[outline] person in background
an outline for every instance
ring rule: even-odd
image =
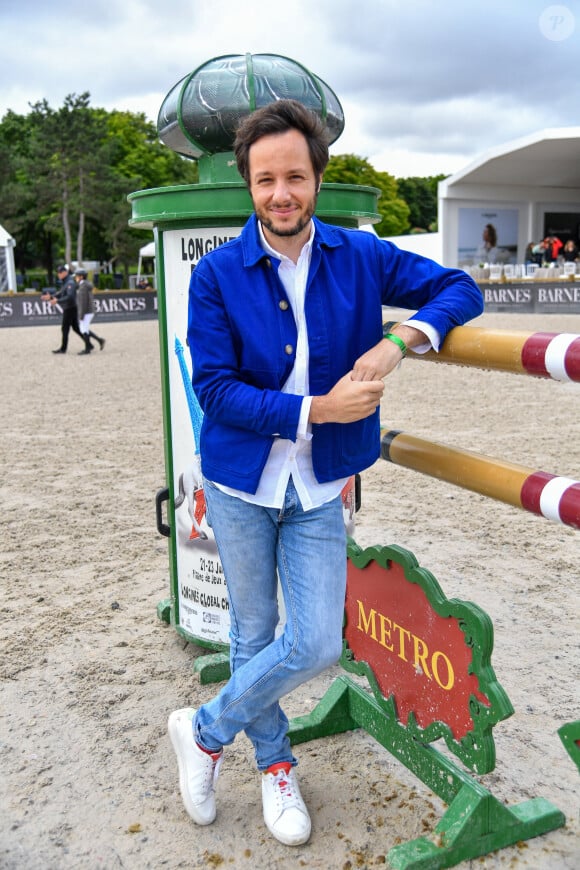
[[[63,354],[67,352],[69,332],[71,328],[84,341],[78,322],[78,315],[76,295],[77,288],[75,280],[69,269],[68,264],[58,265],[56,272],[60,286],[55,293],[45,293],[40,298],[49,301],[54,307],[58,302],[62,309],[62,316],[61,331],[62,335],[60,347],[52,352],[56,354]]]
[[[538,266],[541,266],[548,261],[549,255],[549,245],[546,239],[544,239],[533,245],[532,250],[534,261]]]
[[[558,259],[559,253],[564,244],[557,236],[551,235],[544,239],[545,250],[544,255],[545,262],[550,263],[555,263]]]
[[[337,661],[341,653],[347,558],[341,491],[348,479],[377,461],[380,450],[379,407],[384,388],[383,378],[395,369],[411,347],[416,353],[438,348],[450,329],[482,313],[482,293],[465,271],[448,269],[368,233],[325,224],[313,215],[329,155],[326,131],[319,119],[299,102],[282,99],[252,113],[240,124],[234,147],[239,172],[247,183],[255,210],[238,237],[204,256],[193,271],[190,284],[188,342],[193,360],[193,386],[204,413],[201,435],[201,460],[208,521],[213,528],[227,584],[229,600],[231,677],[215,697],[198,708],[180,708],[169,715],[168,732],[177,757],[180,789],[186,810],[196,824],[209,825],[216,817],[215,787],[225,748],[243,731],[252,743],[260,777],[264,823],[275,839],[291,847],[308,841],[312,822],[301,796],[281,698]],[[417,312],[383,336],[382,305],[407,308]],[[277,637],[279,581],[287,615],[282,633]]]
[[[526,247],[524,255],[524,262],[526,265],[531,263],[535,263],[537,262],[535,253],[534,252],[535,243],[531,240]]]
[[[101,338],[91,331],[90,326],[94,317],[95,309],[93,293],[94,286],[88,279],[88,273],[84,268],[78,268],[74,274],[74,278],[77,284],[77,306],[79,323],[79,327],[85,342],[85,349],[80,354],[89,354],[94,348],[91,338],[97,341],[101,350],[105,347],[105,339]]]
[[[573,239],[568,239],[564,245],[562,249],[561,253],[565,262],[575,262],[578,257],[578,248],[576,244]]]

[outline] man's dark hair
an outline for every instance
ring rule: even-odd
[[[264,136],[283,133],[296,128],[306,139],[313,168],[317,179],[321,178],[329,160],[328,135],[324,125],[317,115],[296,100],[282,99],[256,110],[240,122],[234,144],[234,151],[239,172],[249,186],[249,152],[251,145]]]

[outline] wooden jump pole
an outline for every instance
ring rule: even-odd
[[[489,457],[469,451],[433,442],[395,430],[381,429],[381,457],[395,464],[417,471],[544,517],[580,530],[580,482]]]
[[[486,369],[503,371],[563,381],[580,382],[580,335],[568,333],[535,332],[497,330],[466,326],[452,328],[438,352],[430,351],[424,354],[409,354],[410,359],[456,364]],[[384,323],[384,331],[389,331],[397,322]]]

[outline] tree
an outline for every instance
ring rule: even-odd
[[[324,177],[325,182],[361,185],[375,187],[380,190],[380,196],[378,202],[378,211],[381,216],[381,221],[375,225],[375,230],[379,236],[388,236],[397,235],[405,232],[409,225],[409,209],[404,200],[400,198],[395,178],[388,173],[375,170],[367,160],[353,154],[331,156]]]
[[[102,172],[101,149],[105,128],[101,118],[89,108],[89,93],[68,95],[60,109],[54,112],[45,100],[33,105],[31,115],[32,132],[28,156],[29,183],[35,189],[36,212],[40,220],[45,218],[47,227],[54,231],[61,230],[64,237],[64,256],[67,263],[72,261],[74,252],[78,261],[82,263],[84,252],[84,234],[87,216],[92,211],[92,204],[100,189],[99,183]]]
[[[32,105],[29,115],[21,116],[9,111],[0,123],[0,208],[3,222],[17,240],[16,257],[19,269],[42,263],[52,275],[54,257],[82,262],[84,258],[122,265],[125,269],[137,259],[139,247],[150,237],[148,233],[130,229],[128,223],[131,212],[126,195],[135,190],[198,181],[197,164],[185,160],[158,141],[156,128],[144,115],[90,108],[88,93],[66,96],[63,107],[54,111],[45,99]]]
[[[128,223],[131,212],[127,199],[128,194],[137,190],[198,182],[198,168],[195,162],[184,158],[161,143],[158,138],[156,127],[141,113],[114,111],[106,114],[108,153],[107,160],[114,171],[108,182],[105,197],[101,199],[99,215],[103,237],[109,249],[111,262],[121,261],[125,266],[137,259],[139,248],[151,237],[147,231],[138,231],[130,228]]]
[[[35,166],[30,156],[33,136],[33,122],[30,116],[21,116],[9,110],[0,125],[0,212],[3,222],[17,241],[16,256],[17,266],[21,269],[41,261],[51,262],[52,240],[51,233],[44,220],[39,220],[38,204],[34,189],[30,182],[31,169]]]
[[[43,258],[52,273],[52,239],[62,240],[60,248],[67,262],[72,261],[74,252],[78,261],[82,262],[86,221],[92,210],[92,204],[100,189],[99,180],[102,175],[101,144],[105,131],[102,119],[89,108],[89,94],[85,93],[79,96],[69,95],[58,111],[53,110],[45,100],[34,103],[28,116],[22,117],[9,113],[2,123],[0,140],[9,152],[12,182],[7,185],[3,184],[0,199],[5,209],[8,196],[14,203],[9,211],[16,226],[29,232],[32,226],[36,234],[50,241]],[[19,142],[15,141],[14,132],[17,128],[22,136]]]
[[[438,182],[444,179],[446,175],[427,177],[411,177],[398,180],[398,187],[400,195],[404,198],[410,209],[410,214],[409,218],[411,227],[427,231],[433,231],[436,227],[438,208]]]

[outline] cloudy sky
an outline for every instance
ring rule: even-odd
[[[155,122],[163,99],[177,81],[212,58],[226,54],[269,53],[285,55],[308,67],[336,92],[346,115],[345,131],[332,148],[332,153],[354,153],[398,177],[456,172],[491,148],[545,128],[579,125],[580,0],[555,5],[543,0],[312,0],[128,0],[122,2],[66,0],[0,0],[0,119],[9,109],[22,114],[29,112],[29,104],[45,98],[52,108],[60,108],[66,95],[90,92],[92,106],[141,112]]]

